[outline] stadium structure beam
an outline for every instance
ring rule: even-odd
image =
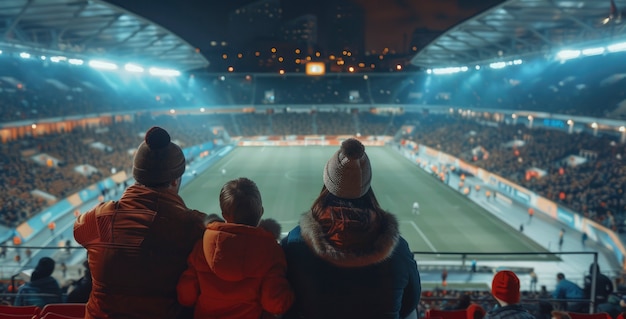
[[[107,24],[98,29],[95,33],[88,37],[83,40],[82,44],[86,47],[90,47],[89,45],[93,40],[93,39],[101,34],[107,29],[110,27],[120,18],[121,14],[114,14],[116,15],[112,15],[110,20],[109,20]]]
[[[11,23],[8,27],[4,35],[4,38],[7,39],[12,31],[14,30],[21,19],[24,15],[27,9],[32,5],[33,1],[34,0],[28,0],[26,4],[22,7],[21,11],[13,18]],[[22,39],[21,39],[19,40],[24,40]]]

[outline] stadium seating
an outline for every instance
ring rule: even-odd
[[[2,318],[6,317],[11,318],[30,318],[35,315],[39,315],[41,308],[37,306],[18,306],[4,305],[0,305],[0,317]],[[18,317],[22,315],[24,317]]]
[[[59,315],[71,318],[83,318],[85,314],[86,303],[54,303],[52,304],[47,304],[42,308],[38,318],[47,318],[49,319],[53,317],[46,317],[49,313],[53,313]]]
[[[425,318],[433,319],[433,318],[437,317],[443,319],[466,319],[467,317],[467,313],[466,309],[456,310],[444,310],[432,309],[428,309],[425,314]]]
[[[612,319],[612,318],[609,314],[605,312],[595,313],[592,314],[586,313],[568,312],[568,316],[569,315],[571,319]]]
[[[39,317],[41,319],[81,319],[85,317],[81,316],[71,316],[54,313],[48,313],[43,316]]]

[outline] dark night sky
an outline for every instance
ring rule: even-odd
[[[390,49],[401,50],[403,46],[404,35],[409,36],[415,28],[420,27],[443,31],[460,22],[502,1],[498,0],[351,0],[365,9],[366,29],[366,49],[374,49],[379,51],[386,47]],[[225,38],[228,13],[239,7],[255,1],[243,0],[230,0],[224,1],[212,0],[106,0],[154,22],[177,34],[194,46],[204,51],[210,41],[229,40]],[[337,0],[283,0],[291,8],[296,8],[300,11],[318,12],[326,5]]]

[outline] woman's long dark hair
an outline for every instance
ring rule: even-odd
[[[378,212],[383,210],[380,206],[371,187],[366,194],[359,198],[355,199],[346,199],[338,197],[329,192],[325,185],[324,185],[319,195],[313,203],[311,207],[311,211],[314,218],[319,218],[319,216],[326,208],[330,206],[352,208],[356,208],[376,211]]]

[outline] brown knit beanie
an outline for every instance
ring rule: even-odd
[[[169,133],[162,128],[156,126],[151,128],[146,132],[144,140],[139,146],[135,154],[132,173],[136,181],[144,185],[149,186],[161,185],[174,180],[181,176],[185,170],[185,158],[181,148],[172,142]]]
[[[323,177],[324,184],[330,193],[340,198],[349,199],[356,199],[362,197],[369,191],[372,176],[370,163],[363,144],[357,140],[352,138],[343,141],[339,150],[333,154],[324,168]]]

